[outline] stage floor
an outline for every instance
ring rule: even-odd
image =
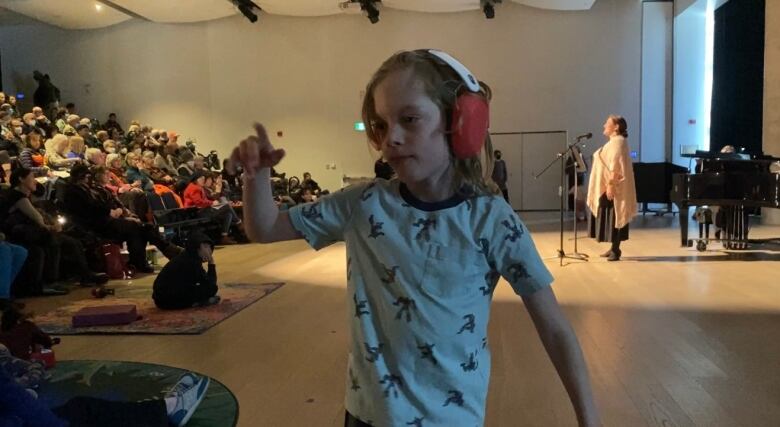
[[[780,418],[780,252],[756,251],[726,253],[716,243],[705,253],[680,246],[676,217],[637,217],[631,226],[631,239],[623,244],[623,260],[612,264],[597,256],[609,247],[581,236],[579,250],[592,256],[590,262],[571,261],[561,268],[557,258],[546,262],[556,279],[554,289],[581,342],[587,360],[596,397],[605,426],[774,426]],[[217,378],[234,392],[240,403],[240,426],[343,426],[343,401],[347,348],[344,246],[339,244],[315,253],[302,241],[265,245],[230,246],[216,251],[219,281],[253,283],[284,280],[289,284],[203,334],[194,336],[66,336],[56,352],[59,359],[115,359],[165,364],[197,371]],[[489,334],[493,357],[486,426],[575,426],[576,422],[569,401],[519,299],[505,282],[496,289]],[[557,216],[549,213],[522,214],[542,255],[555,257],[559,242]],[[79,290],[66,297],[28,300],[29,307],[40,313],[69,299],[86,297],[88,290]],[[780,237],[780,227],[755,226],[750,237]],[[572,251],[571,230],[567,230],[565,251]],[[155,277],[149,275],[136,281],[151,282]]]

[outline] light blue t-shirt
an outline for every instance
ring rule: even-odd
[[[339,241],[346,241],[349,318],[351,341],[347,378],[346,409],[354,416],[376,427],[395,426],[482,426],[490,371],[490,352],[487,340],[487,326],[492,295],[500,276],[504,277],[519,295],[527,295],[551,284],[553,278],[542,262],[526,229],[516,214],[502,197],[482,196],[464,199],[457,196],[444,202],[431,204],[418,201],[400,182],[379,179],[371,183],[356,185],[321,199],[315,203],[295,206],[289,212],[292,223],[315,250]]]

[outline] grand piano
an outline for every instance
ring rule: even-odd
[[[674,174],[672,184],[671,199],[679,208],[681,242],[683,246],[691,246],[693,242],[688,240],[688,206],[720,206],[721,239],[727,249],[746,249],[749,243],[757,243],[762,241],[748,239],[749,227],[749,214],[759,208],[780,208],[780,159],[768,156],[737,153],[714,153],[698,151],[696,153],[683,156],[697,160],[695,174]]]

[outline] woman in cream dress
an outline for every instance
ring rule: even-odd
[[[610,140],[594,153],[589,183],[587,204],[591,212],[590,223],[590,236],[600,242],[611,242],[610,250],[600,256],[616,262],[621,256],[620,243],[629,238],[629,223],[637,212],[636,194],[633,169],[627,137],[627,123],[623,117],[610,115],[604,124],[603,133]]]

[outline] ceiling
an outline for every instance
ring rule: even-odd
[[[0,0],[0,7],[64,29],[92,29],[110,26],[131,19],[139,19],[162,23],[189,23],[217,19],[240,13],[229,0],[29,0]],[[344,13],[339,5],[343,0],[253,0],[263,9],[264,13],[291,16],[320,16]],[[480,0],[383,0],[379,9],[392,9],[423,12],[454,12],[480,9]],[[559,10],[589,10],[596,0],[506,0],[516,3],[539,8]],[[502,6],[498,4],[496,8],[498,15]]]

